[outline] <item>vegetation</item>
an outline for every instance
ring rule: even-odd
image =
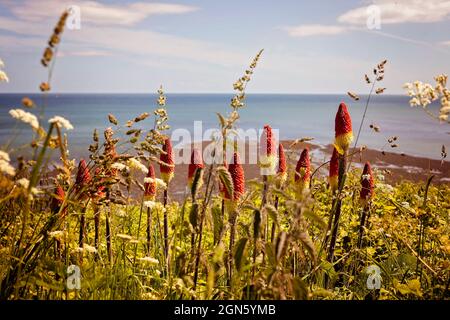
[[[188,177],[189,193],[181,203],[170,200],[167,188],[176,172],[169,137],[165,134],[169,128],[165,94],[161,87],[154,112],[144,113],[120,125],[112,113],[107,117],[112,126],[104,131],[102,139],[94,130],[89,161],[81,160],[78,165],[67,157],[69,148],[65,131],[73,129],[69,121],[61,117],[51,118],[45,130],[42,115],[45,108],[45,98],[39,117],[21,109],[10,110],[12,116],[31,125],[34,138],[28,146],[32,150],[30,159],[20,156],[14,164],[9,157],[19,151],[8,144],[0,154],[0,299],[353,299],[449,299],[450,267],[450,189],[447,184],[433,185],[433,176],[420,184],[401,182],[394,186],[385,183],[383,173],[366,165],[363,171],[351,166],[354,149],[350,149],[353,139],[352,120],[344,104],[340,104],[336,117],[335,150],[329,164],[329,178],[319,177],[311,166],[308,148],[302,151],[296,166],[286,160],[283,147],[275,144],[270,126],[264,128],[259,166],[266,171],[259,179],[246,181],[238,153],[228,141],[236,127],[240,109],[245,107],[245,90],[262,55],[260,51],[244,74],[234,85],[236,93],[231,102],[230,115],[218,115],[222,136],[213,154],[217,162],[205,165],[198,150],[193,151]],[[67,16],[64,12],[56,27],[41,62],[49,72],[48,80],[39,85],[44,95],[49,92],[54,59]],[[71,265],[79,266],[81,273],[81,289],[68,286],[68,278],[73,280]],[[384,77],[384,61],[374,69],[374,79],[365,78],[373,87]],[[49,156],[51,149],[60,152],[60,160],[52,164]],[[36,103],[24,97],[24,108],[37,108]],[[227,165],[224,151],[233,148],[232,161]],[[372,279],[378,279],[377,267],[380,271],[381,288],[374,288]],[[135,123],[149,122],[148,130],[135,129]],[[156,177],[154,166],[160,166],[161,178]],[[381,94],[385,88],[379,88],[375,94]],[[360,99],[356,94],[348,93],[355,99]]]

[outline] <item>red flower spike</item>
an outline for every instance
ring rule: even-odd
[[[278,150],[278,169],[277,173],[281,174],[285,174],[287,171],[287,167],[286,158],[283,145],[280,142]]]
[[[75,189],[77,193],[81,192],[83,193],[78,195],[82,197],[83,199],[87,190],[82,190],[91,182],[91,178],[90,173],[85,160],[81,159],[79,163],[76,179],[75,184]]]
[[[59,212],[63,203],[65,195],[65,193],[63,189],[59,184],[55,189],[55,191],[54,191],[56,196],[53,197],[50,205],[51,211],[55,214]]]
[[[273,135],[272,129],[270,125],[266,125],[265,124],[263,133],[261,137],[261,147],[265,147],[265,150],[262,150],[261,154],[263,154],[267,156],[276,155],[276,150],[275,141]]]
[[[240,198],[245,192],[245,177],[243,168],[240,159],[239,155],[236,151],[233,156],[233,162],[229,165],[228,169],[233,181],[234,192],[233,193],[233,200],[237,202]]]
[[[347,151],[353,139],[352,124],[351,118],[346,105],[342,102],[339,106],[335,119],[335,140],[334,145],[338,152],[342,154]]]
[[[94,195],[95,198],[100,199],[105,197],[105,191],[104,193],[105,188],[106,187],[101,185],[97,187],[97,190]],[[101,182],[101,179],[97,177],[100,176],[101,174],[101,170],[98,166],[95,171],[95,178],[96,176]]]
[[[336,148],[334,148],[330,162],[329,175],[329,182],[331,190],[334,191],[338,188],[338,175],[339,171],[338,154]]]
[[[259,153],[260,157],[259,164],[261,168],[269,169],[273,169],[274,171],[273,173],[269,173],[270,175],[275,173],[276,169],[276,163],[277,151],[275,141],[273,134],[272,129],[269,125],[265,125],[260,141],[260,149]]]
[[[361,185],[362,187],[360,193],[360,198],[363,203],[367,203],[374,195],[374,181],[372,172],[371,167],[369,162],[366,162],[365,166],[364,167],[362,176],[361,181]]]
[[[202,155],[200,151],[196,148],[194,148],[191,155],[191,163],[189,164],[188,171],[188,177],[189,183],[191,183],[194,177],[195,173],[197,169],[203,169],[204,167]]]
[[[296,182],[300,180],[304,182],[309,182],[311,172],[309,171],[311,170],[310,165],[309,148],[307,146],[302,152],[296,166],[296,171],[295,180]]]
[[[148,178],[154,179],[150,182],[145,182],[144,185],[144,197],[148,200],[154,200],[154,199],[156,195],[156,186],[157,188],[155,177],[155,172],[154,168],[152,164],[150,164],[148,168],[148,172],[147,177]]]
[[[174,175],[175,168],[174,166],[173,153],[172,146],[170,138],[166,138],[163,146],[163,150],[165,154],[161,153],[160,157],[160,161],[164,163],[165,164],[160,164],[160,171],[162,180],[167,184],[171,181]]]

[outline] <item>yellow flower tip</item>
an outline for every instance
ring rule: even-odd
[[[284,173],[278,173],[277,176],[277,186],[280,187],[286,183],[287,179],[287,172],[282,172]]]
[[[145,195],[144,197],[144,201],[155,201],[155,195]]]
[[[338,176],[332,176],[328,178],[331,191],[334,192],[336,189],[337,191],[338,185]]]
[[[353,140],[353,132],[347,132],[349,133],[342,134],[336,137],[333,145],[335,147],[339,154],[344,154],[349,148]]]
[[[259,164],[260,168],[271,170],[275,170],[278,160],[276,155],[261,155],[259,160]]]
[[[173,178],[174,177],[174,173],[173,172],[169,173],[165,173],[161,172],[161,179],[168,185]]]
[[[301,199],[305,193],[305,192],[309,190],[309,181],[305,181],[301,179],[297,181],[296,186],[296,193],[297,199]]]

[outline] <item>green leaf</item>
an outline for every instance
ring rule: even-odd
[[[232,199],[233,197],[234,190],[233,181],[231,175],[226,167],[222,166],[221,166],[216,169],[219,177],[219,179],[222,184],[225,188],[228,194]]]
[[[189,216],[189,220],[194,229],[196,229],[198,222],[198,204],[196,203],[194,203],[191,208]]]
[[[293,290],[294,296],[296,300],[307,300],[308,298],[308,288],[306,284],[301,278],[297,277],[296,276],[293,280]]]
[[[266,211],[272,220],[278,227],[278,211],[274,206],[270,204],[266,204],[263,209]]]
[[[225,119],[220,113],[216,113],[219,119],[221,127],[224,128],[226,124],[226,120]]]
[[[261,219],[261,213],[259,210],[255,210],[254,212],[253,231],[253,237],[255,242],[259,237],[261,226],[262,217]]]
[[[287,240],[288,236],[286,232],[282,231],[278,236],[277,238],[275,250],[276,254],[275,256],[276,262],[279,262],[284,255],[286,251],[288,243],[287,244]]]
[[[300,232],[299,237],[300,240],[307,250],[310,255],[312,259],[314,264],[316,264],[317,257],[316,254],[316,250],[314,244],[306,230]]]
[[[213,225],[213,229],[214,243],[218,243],[220,240],[221,236],[224,226],[224,220],[222,216],[222,211],[220,206],[217,205],[212,208]]]
[[[203,173],[203,171],[201,168],[197,168],[195,172],[192,184],[191,191],[192,197],[194,200],[197,193],[197,191],[200,185]]]
[[[237,243],[234,257],[236,269],[239,271],[241,271],[242,265],[243,263],[244,253],[248,239],[246,238],[242,238]]]

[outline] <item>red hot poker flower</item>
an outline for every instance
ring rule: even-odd
[[[280,183],[283,185],[287,178],[287,167],[286,158],[283,145],[280,142],[278,150],[278,168],[277,173],[280,179]]]
[[[160,167],[161,177],[163,181],[167,184],[171,181],[174,175],[174,169],[175,171],[173,156],[172,146],[170,138],[166,138],[163,146],[163,150],[165,154],[161,153],[160,157],[160,161],[164,163],[163,165],[161,162]]]
[[[65,195],[65,193],[61,185],[59,185],[55,188],[55,192],[54,190],[56,196],[52,198],[52,199],[50,206],[53,214],[54,213],[55,214],[59,212],[63,203]]]
[[[191,155],[191,161],[188,168],[188,176],[189,184],[192,184],[192,181],[195,175],[196,170],[199,169],[203,169],[204,167],[202,155],[200,151],[196,148],[194,148]]]
[[[144,183],[144,198],[147,200],[154,200],[156,196],[156,190],[157,188],[155,176],[155,172],[154,168],[152,164],[150,164],[148,168],[148,172],[147,176],[145,180],[151,180]]]
[[[87,190],[84,190],[91,181],[91,178],[90,173],[85,160],[81,159],[79,163],[76,179],[75,184],[75,189],[77,193],[82,193],[77,195],[81,196],[80,197],[84,198]]]
[[[329,181],[330,187],[333,192],[338,189],[338,175],[339,171],[338,154],[337,150],[334,148],[330,162],[329,175]]]
[[[361,185],[362,187],[360,193],[360,199],[363,204],[367,204],[374,195],[374,181],[372,172],[371,167],[369,162],[366,162],[361,179]]]
[[[276,153],[277,153],[275,141],[273,134],[272,129],[269,125],[265,125],[263,132],[261,136],[260,145],[260,168],[275,169],[276,163]]]
[[[228,169],[233,181],[234,192],[233,193],[233,200],[237,202],[240,198],[245,192],[245,177],[243,167],[240,161],[240,159],[239,155],[236,151],[233,156],[233,160],[228,167]]]
[[[347,151],[350,145],[353,140],[352,123],[351,118],[346,105],[342,102],[339,106],[335,119],[335,140],[334,145],[337,150],[340,154],[344,154],[345,151]]]
[[[302,193],[304,189],[308,189],[309,187],[311,171],[310,164],[309,149],[307,146],[302,152],[296,166],[296,172],[295,177],[294,179],[298,186],[298,193],[300,194]]]

